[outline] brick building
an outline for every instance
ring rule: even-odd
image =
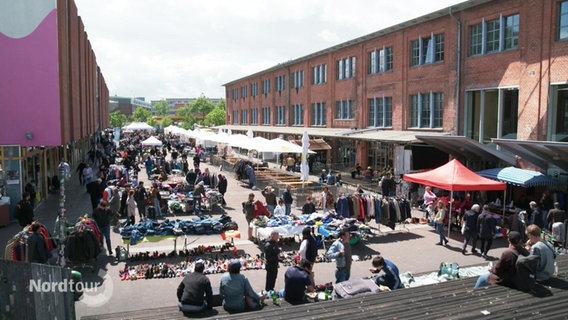
[[[333,169],[341,169],[358,163],[375,167],[393,166],[396,173],[435,166],[435,162],[447,161],[449,154],[476,169],[518,163],[519,155],[544,170],[565,170],[568,162],[557,159],[568,158],[567,138],[568,130],[568,72],[568,1],[552,0],[470,0],[293,60],[225,84],[226,94],[227,125],[221,127],[242,133],[252,128],[257,134],[272,138],[279,135],[298,140],[305,129],[312,138],[323,138],[333,148],[318,152],[317,159]],[[519,148],[518,140],[528,142],[527,147]]]
[[[0,119],[0,166],[5,174],[0,189],[4,188],[11,201],[12,208],[20,200],[25,183],[36,180],[40,199],[46,199],[48,192],[49,178],[57,175],[59,162],[65,160],[74,167],[81,160],[86,157],[86,153],[94,144],[98,132],[108,127],[109,101],[108,89],[74,2],[65,0],[36,0],[27,2],[13,1],[4,1],[0,13]]]

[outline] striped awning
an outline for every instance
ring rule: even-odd
[[[539,172],[530,170],[522,169],[514,167],[507,167],[505,168],[496,168],[484,170],[476,172],[478,175],[510,184],[526,187],[539,186],[549,186],[558,184],[557,181]]]

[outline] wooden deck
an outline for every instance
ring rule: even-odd
[[[559,272],[557,277],[543,284],[539,284],[533,292],[528,293],[500,286],[491,286],[486,288],[473,290],[476,278],[471,278],[371,295],[362,296],[357,298],[336,300],[293,306],[286,303],[276,306],[269,302],[265,308],[259,311],[236,314],[228,314],[220,306],[211,312],[190,316],[194,318],[230,319],[321,319],[372,319],[376,318],[387,319],[470,319],[565,319],[568,314],[568,254],[557,257]],[[182,319],[186,318],[174,307],[160,308],[87,317],[82,319]]]

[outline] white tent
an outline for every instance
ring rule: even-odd
[[[133,122],[128,125],[121,128],[124,130],[133,130],[131,131],[140,130],[155,130],[155,128],[151,126],[144,122]]]
[[[153,136],[152,136],[147,139],[141,142],[142,146],[162,146],[162,142],[160,140]]]
[[[187,131],[184,129],[174,125],[170,125],[170,126],[164,128],[164,132],[167,134],[169,133],[174,135],[178,135],[179,136],[185,133]]]

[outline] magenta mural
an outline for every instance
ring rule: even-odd
[[[60,120],[60,105],[58,57],[57,20],[56,1],[52,0],[19,1],[5,0],[0,0],[0,145],[9,144],[28,146],[54,146],[61,145]]]

